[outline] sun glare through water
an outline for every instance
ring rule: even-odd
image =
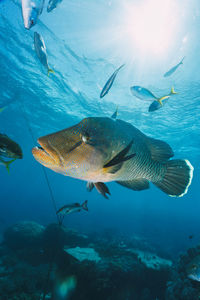
[[[150,52],[154,54],[159,55],[164,53],[170,50],[170,47],[172,47],[176,40],[176,36],[178,32],[179,25],[178,10],[177,5],[171,0],[167,0],[163,1],[159,0],[143,0],[136,3],[130,2],[126,2],[124,5],[124,18],[123,34],[128,38],[129,42],[129,47],[136,49],[140,52]]]

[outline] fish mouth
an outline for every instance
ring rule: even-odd
[[[43,138],[39,138],[37,142],[38,142],[39,146],[37,146],[32,149],[32,153],[35,159],[40,163],[44,165],[50,167],[48,166],[60,165],[60,161],[57,154],[53,148],[52,148],[47,139]]]

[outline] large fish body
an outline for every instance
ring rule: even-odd
[[[47,12],[50,12],[56,8],[58,4],[62,2],[62,0],[49,0],[47,7]]]
[[[125,64],[122,65],[116,70],[115,71],[110,77],[107,81],[102,90],[100,94],[100,98],[103,98],[109,91],[112,86],[115,79],[119,71]]]
[[[44,4],[44,0],[21,0],[22,10],[22,14],[24,23],[24,27],[27,29],[29,29],[37,23],[38,16],[42,13],[43,8]]]
[[[94,184],[114,181],[128,188],[135,190],[141,190],[149,188],[149,181],[153,182],[156,186],[169,195],[174,196],[183,196],[187,191],[192,179],[193,172],[193,168],[188,160],[168,160],[173,156],[173,152],[170,146],[165,142],[148,137],[135,127],[128,123],[118,119],[114,120],[110,118],[90,117],[83,120],[76,125],[61,131],[39,138],[38,141],[41,147],[37,147],[33,148],[32,152],[36,160],[46,167],[64,175],[87,181]],[[113,158],[119,157],[119,153],[124,153],[125,148],[127,157],[117,161]]]
[[[34,45],[35,51],[41,63],[47,70],[49,75],[50,72],[53,73],[53,70],[49,68],[46,49],[45,43],[41,35],[36,32],[34,32]]]
[[[164,77],[168,77],[172,75],[179,67],[179,66],[183,64],[183,61],[185,57],[183,57],[183,58],[178,64],[173,67],[168,71],[164,74]]]

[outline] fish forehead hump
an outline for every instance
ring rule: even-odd
[[[58,141],[64,139],[72,139],[78,136],[82,136],[87,133],[89,137],[96,138],[100,138],[100,139],[104,137],[106,139],[110,138],[110,134],[114,138],[120,134],[121,131],[123,134],[123,129],[121,126],[121,124],[109,118],[97,117],[89,117],[82,120],[82,121],[75,125],[67,128],[63,130],[49,135],[49,137],[53,139],[54,141]]]

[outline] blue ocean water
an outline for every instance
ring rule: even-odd
[[[182,251],[199,243],[200,239],[199,229],[200,225],[199,178],[200,120],[199,116],[200,108],[200,44],[199,40],[200,8],[198,1],[176,1],[171,12],[167,17],[171,31],[162,34],[167,38],[157,41],[157,47],[151,47],[157,40],[146,39],[142,50],[140,41],[132,39],[132,32],[127,29],[127,6],[139,7],[141,1],[64,1],[50,13],[46,13],[46,6],[36,25],[30,31],[24,28],[20,5],[19,1],[0,1],[0,107],[6,107],[0,114],[0,132],[6,134],[21,146],[24,156],[22,160],[16,160],[11,166],[9,175],[5,167],[0,166],[0,232],[3,236],[4,230],[10,225],[23,220],[31,220],[46,225],[56,221],[55,211],[45,176],[40,164],[33,158],[31,150],[35,145],[38,137],[72,126],[86,117],[96,116],[108,117],[112,115],[118,106],[118,118],[130,123],[149,136],[166,141],[174,150],[175,158],[188,159],[194,167],[194,177],[187,194],[181,198],[172,198],[162,192],[152,184],[149,190],[135,192],[113,183],[108,184],[112,195],[106,200],[95,190],[88,194],[85,182],[64,176],[47,169],[46,173],[58,208],[68,203],[88,201],[89,211],[70,215],[64,220],[65,226],[87,233],[93,232],[97,235],[111,228],[118,234],[130,236],[141,236],[170,255],[175,257]],[[158,96],[167,95],[173,85],[178,94],[169,100],[162,108],[152,113],[148,112],[149,103],[133,97],[129,88],[134,85],[139,85],[147,88]],[[33,39],[34,30],[43,36],[47,49],[49,66],[56,72],[48,77],[46,71],[40,63],[34,50]],[[121,69],[110,91],[102,100],[98,97],[108,77],[124,62],[126,67]],[[164,78],[163,74],[178,63],[185,56],[184,63],[169,78]],[[172,1],[167,0],[165,4],[170,6]],[[195,237],[191,240],[187,237],[191,235]],[[159,1],[152,1],[154,6]]]

